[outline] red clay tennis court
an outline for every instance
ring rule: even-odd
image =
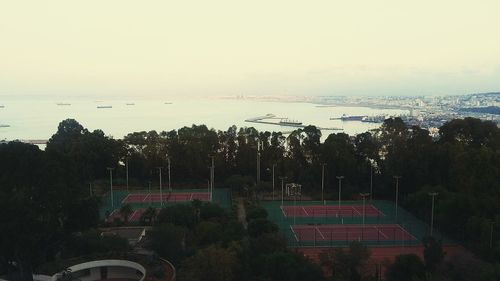
[[[138,208],[140,209],[136,209],[129,215],[128,220],[130,222],[135,222],[139,221],[143,213],[144,213],[146,209],[142,208]],[[116,218],[123,219],[123,216],[119,213],[119,209],[116,209],[108,216],[107,221],[109,222],[113,222]],[[160,209],[158,207],[156,210],[157,214],[158,213]]]
[[[163,202],[186,202],[194,200],[209,201],[209,192],[175,192],[171,193],[167,192],[163,192]],[[121,203],[140,203],[157,202],[161,202],[162,196],[158,193],[139,193],[135,194],[129,194]]]
[[[281,206],[281,208],[285,217],[340,217],[363,217],[363,205],[355,204],[357,205],[341,205],[340,207],[336,205],[311,205],[289,206]],[[372,205],[368,203],[365,207],[365,217],[374,217],[383,216],[385,215]]]
[[[409,233],[398,224],[366,224],[364,225],[355,224],[351,225],[320,225],[316,226],[312,225],[291,225],[290,228],[295,237],[298,242],[303,241],[404,241],[417,240],[414,236]]]

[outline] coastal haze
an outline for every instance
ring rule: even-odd
[[[413,1],[340,1],[322,0],[313,2],[280,0],[268,1],[241,1],[225,0],[203,1],[148,1],[144,3],[130,0],[88,1],[81,2],[51,0],[47,1],[3,1],[0,5],[0,95],[53,95],[74,96],[111,95],[154,96],[158,97],[178,95],[202,96],[227,95],[431,95],[460,94],[497,91],[500,87],[500,38],[498,34],[500,2],[493,0],[473,1],[433,0]]]
[[[0,109],[0,123],[9,124],[11,127],[0,128],[0,139],[13,140],[17,139],[26,140],[34,139],[47,140],[57,129],[59,122],[67,118],[73,118],[79,121],[82,125],[90,130],[101,129],[108,135],[118,139],[131,132],[152,130],[161,131],[168,131],[195,124],[199,125],[204,124],[217,130],[226,130],[233,125],[240,127],[254,127],[260,131],[276,131],[289,132],[297,129],[293,127],[245,122],[245,120],[270,114],[292,121],[302,122],[305,126],[310,124],[324,128],[337,128],[351,135],[363,132],[377,127],[381,124],[369,123],[363,123],[358,121],[346,122],[339,120],[330,120],[330,118],[338,118],[344,115],[397,116],[408,113],[408,110],[390,109],[374,109],[363,107],[347,107],[343,106],[327,107],[319,107],[314,103],[294,102],[271,102],[251,100],[219,99],[174,99],[170,100],[154,99],[112,99],[104,100],[79,98],[60,101],[49,99],[18,99],[2,100],[4,107]],[[328,134],[339,131],[322,130],[324,139]]]

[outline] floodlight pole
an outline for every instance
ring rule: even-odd
[[[210,189],[209,198],[210,196],[210,202],[212,202],[213,193],[214,187],[214,168],[215,170],[214,157],[216,156],[210,155],[209,156],[211,159],[210,176],[211,176]]]
[[[162,184],[162,168],[164,167],[157,167],[157,168],[159,171],[159,181],[160,197],[160,205],[163,206],[163,201]]]
[[[272,167],[272,199],[274,202],[275,196],[275,168],[276,164],[273,164]]]
[[[281,180],[281,207],[283,206],[284,200],[284,179],[285,181],[286,177],[279,177]]]
[[[432,192],[428,193],[432,198],[431,216],[431,223],[430,234],[431,238],[433,236],[433,232],[434,216],[434,209],[435,203],[434,205],[435,200],[435,196],[436,196],[440,193],[436,192]]]
[[[338,204],[339,210],[340,212],[341,202],[341,193],[342,185],[341,187],[342,179],[345,177],[343,176],[336,176],[336,177],[339,181],[339,197]]]
[[[400,180],[401,176],[393,176],[393,177],[396,181],[396,190],[395,207],[395,220],[397,224],[398,218],[398,208],[399,186],[399,178]]]
[[[172,191],[171,184],[171,163],[170,159],[167,154],[168,175],[168,188],[170,192]]]
[[[294,185],[292,185],[292,187],[294,190],[293,189],[294,195],[294,218],[293,225],[297,224],[296,223],[296,212],[297,212],[296,208],[297,210],[296,205],[297,187]]]
[[[257,160],[256,175],[257,183],[260,183],[260,152],[262,143],[259,139],[257,142]]]
[[[126,181],[127,193],[129,190],[129,172],[128,161],[128,157],[127,157],[125,162],[126,168]]]
[[[110,188],[111,202],[111,206],[114,207],[114,204],[113,189],[112,172],[114,168],[108,167],[107,168],[108,172],[109,170],[110,178]]]
[[[373,164],[370,160],[370,201],[374,200],[373,199]]]
[[[363,214],[362,223],[364,229],[365,226],[366,209],[366,197],[370,195],[370,193],[360,193],[361,198],[362,196],[363,202]]]
[[[325,166],[328,164],[324,163],[322,165],[322,177],[321,194],[321,200],[324,205],[324,174]]]

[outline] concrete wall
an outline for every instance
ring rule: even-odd
[[[145,268],[141,265],[137,263],[129,261],[123,260],[97,260],[99,261],[94,261],[80,264],[69,267],[73,273],[86,269],[90,269],[90,276],[81,277],[82,281],[89,281],[100,280],[101,278],[100,267],[108,267],[108,274],[107,276],[109,279],[114,278],[119,278],[136,279],[142,281],[145,277],[146,272]],[[141,275],[136,275],[137,270],[143,274]]]
[[[90,270],[90,274],[79,278],[83,281],[90,281],[101,280],[101,267],[108,267],[108,272],[107,279],[116,278],[135,279],[139,281],[144,281],[146,273],[146,269],[141,265],[137,263],[125,260],[98,260],[75,265],[68,268],[74,273],[84,270]],[[40,275],[33,275],[35,281],[55,281],[59,278],[59,273],[52,276]],[[142,274],[137,274],[137,271],[141,272]]]

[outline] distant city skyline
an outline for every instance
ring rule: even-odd
[[[0,4],[0,96],[60,96],[77,97],[86,96],[161,97],[249,95],[348,96],[382,96],[457,95],[500,91],[500,38],[498,34],[500,1],[474,1],[429,0],[406,2],[394,0],[378,1],[237,1],[233,0],[195,1],[151,1],[143,2],[123,0],[73,2],[48,0],[44,1],[7,1]]]

